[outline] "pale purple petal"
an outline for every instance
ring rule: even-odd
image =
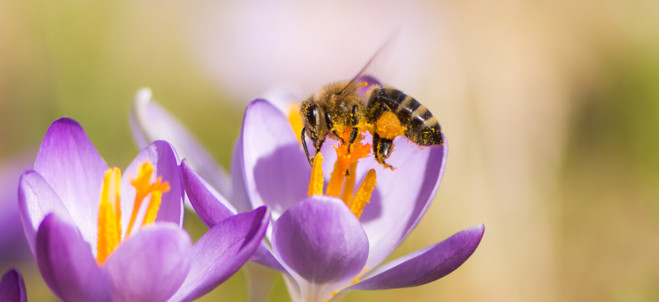
[[[53,292],[63,301],[111,301],[111,293],[108,281],[104,274],[93,257],[90,244],[84,240],[77,228],[61,219],[55,214],[49,214],[44,219],[37,233],[36,252],[37,264],[45,281]]]
[[[377,184],[370,203],[365,207],[364,212],[360,219],[367,234],[371,248],[366,267],[375,267],[391,253],[414,228],[430,204],[438,188],[445,164],[446,146],[421,147],[411,142],[404,137],[399,137],[394,140],[394,149],[388,162],[397,169],[393,171],[384,168],[371,159],[360,162],[357,174],[361,175],[371,168],[376,169]]]
[[[199,217],[207,226],[212,227],[223,220],[236,214],[236,210],[217,192],[188,166],[185,159],[181,165],[182,174],[187,193],[190,200],[191,204]],[[254,254],[252,260],[256,261],[262,264],[277,270],[284,270],[263,242]]]
[[[286,272],[285,268],[284,268],[274,256],[271,251],[267,244],[263,240],[252,256],[250,260],[254,261],[268,267],[281,272]]]
[[[248,193],[253,206],[268,205],[273,212],[274,217],[278,217],[284,211],[294,203],[304,198],[307,194],[308,181],[311,169],[287,118],[275,107],[266,101],[256,99],[248,105],[244,119],[242,135],[245,179]]]
[[[205,149],[181,123],[157,103],[151,99],[151,91],[148,89],[141,89],[135,96],[133,109],[131,113],[131,123],[134,136],[140,148],[144,148],[147,144],[157,140],[165,140],[172,144],[182,158],[188,158],[189,164],[216,188],[220,192],[227,197],[229,193],[231,185],[229,176]]]
[[[447,275],[452,272],[465,262],[473,253],[479,244],[482,238],[484,230],[484,225],[478,225],[455,234],[449,238],[432,246],[400,258],[386,264],[369,274],[371,277],[360,282],[346,289],[347,290],[373,290],[388,289],[417,286],[434,281]]]
[[[191,269],[181,288],[171,300],[176,301],[189,301],[200,297],[212,290],[231,276],[249,259],[260,244],[268,225],[269,214],[265,206],[252,211],[239,214],[228,218],[215,225],[194,244],[193,248]]]
[[[400,244],[405,238],[417,225],[431,204],[437,192],[445,170],[446,162],[448,151],[448,143],[445,136],[443,134],[442,136],[444,144],[440,146],[435,146],[429,147],[430,149],[427,162],[425,163],[426,167],[423,184],[419,193],[412,217],[415,218],[408,222],[406,233],[399,240]]]
[[[202,178],[189,166],[185,158],[181,164],[181,173],[187,195],[193,208],[199,217],[206,225],[210,227],[227,218],[236,214],[237,212],[230,203]]]
[[[110,281],[114,295],[114,301],[165,301],[178,290],[190,269],[192,247],[190,239],[186,232],[173,223],[157,223],[145,227],[122,243],[109,257],[103,267]]]
[[[34,170],[39,172],[55,191],[67,209],[74,223],[79,226],[83,237],[95,247],[96,229],[96,218],[98,214],[98,204],[103,176],[108,167],[91,142],[78,122],[69,118],[60,118],[52,123],[43,140],[35,163]]]
[[[243,212],[248,211],[253,209],[251,204],[249,198],[245,182],[243,147],[242,132],[238,138],[233,150],[231,166],[231,190],[230,201],[238,212]]]
[[[290,207],[274,224],[272,236],[272,243],[275,254],[300,276],[310,282],[318,284],[340,282],[354,277],[363,269],[369,249],[368,239],[356,217],[352,214],[341,200],[325,196],[314,196],[306,199]]]
[[[25,235],[31,250],[36,256],[36,245],[37,231],[45,216],[50,213],[56,213],[61,220],[72,221],[68,211],[54,191],[42,176],[37,172],[33,170],[28,170],[19,178],[18,199],[18,205]]]
[[[27,302],[27,297],[25,289],[25,285],[22,276],[18,270],[14,269],[10,269],[3,277],[0,283],[0,301],[13,302]]]
[[[163,182],[169,182],[170,190],[162,195],[162,200],[158,212],[156,221],[161,222],[171,222],[181,225],[183,218],[183,199],[184,190],[181,178],[180,172],[175,153],[172,148],[167,142],[161,141],[155,141],[140,152],[124,172],[121,183],[121,194],[122,228],[125,233],[133,209],[136,189],[129,183],[138,176],[138,166],[149,160],[154,167],[154,173],[151,181],[155,181],[158,176],[162,177]],[[137,218],[137,223],[142,221],[145,211],[141,210]],[[150,198],[148,197],[142,202],[141,209],[145,209],[147,206]],[[134,228],[133,233],[138,230]]]

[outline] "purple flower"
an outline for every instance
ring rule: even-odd
[[[257,248],[267,227],[267,211],[264,207],[220,221],[192,246],[188,234],[181,228],[183,213],[183,186],[175,152],[167,142],[157,141],[143,149],[122,175],[118,168],[109,168],[93,146],[80,125],[72,119],[62,118],[53,123],[45,135],[33,169],[24,172],[19,181],[19,207],[28,243],[37,260],[38,266],[47,284],[60,299],[67,301],[170,301],[192,300],[203,295],[235,273]]]
[[[25,291],[25,287],[23,279],[19,271],[15,269],[11,269],[5,273],[0,282],[0,301],[15,302],[23,302],[27,301],[27,296]]]
[[[482,237],[485,226],[479,225],[462,231],[443,241],[385,264],[379,265],[410,233],[428,208],[438,188],[445,164],[446,146],[420,148],[403,137],[394,139],[394,150],[388,162],[398,169],[394,171],[386,170],[371,158],[362,158],[351,172],[352,185],[346,186],[347,180],[336,183],[336,178],[324,175],[322,171],[330,171],[337,159],[331,143],[326,143],[321,151],[324,164],[315,164],[314,173],[308,163],[291,124],[283,112],[264,100],[255,100],[248,106],[232,164],[230,197],[226,199],[193,170],[187,162],[182,163],[183,178],[190,201],[202,220],[210,226],[234,212],[266,205],[271,209],[274,222],[267,236],[271,245],[262,244],[252,259],[283,272],[293,301],[323,301],[352,290],[372,290],[418,286],[441,278],[459,267],[474,252]],[[365,189],[352,190],[355,183],[362,183]],[[353,209],[348,200],[357,200],[360,205]],[[315,194],[324,192],[332,196]],[[313,179],[320,172],[321,178]],[[342,185],[351,188],[341,190]]]

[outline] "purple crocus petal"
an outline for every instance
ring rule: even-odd
[[[399,239],[399,243],[403,241],[406,236],[415,228],[429,207],[438,189],[445,170],[447,156],[448,154],[448,143],[446,137],[442,134],[443,145],[430,147],[430,153],[428,157],[427,167],[424,179],[424,184],[417,200],[421,203],[417,203],[413,217],[416,219],[411,220],[408,225],[406,234]],[[426,201],[422,202],[426,196],[427,196]],[[406,138],[400,138],[406,141]]]
[[[103,267],[110,281],[113,291],[115,301],[165,301],[176,292],[189,272],[192,252],[192,245],[189,237],[186,232],[179,228],[176,224],[164,222],[146,226],[123,242],[109,257]]]
[[[261,207],[252,211],[232,216],[220,222],[214,226],[193,245],[191,269],[180,289],[171,300],[176,301],[187,301],[196,299],[207,293],[234,274],[251,256],[259,245],[265,233],[269,220],[269,214],[266,207]]]
[[[181,164],[181,173],[186,192],[193,208],[203,222],[210,227],[227,218],[236,214],[237,212],[230,203],[202,178],[189,166],[185,158]]]
[[[233,150],[231,166],[231,183],[232,185],[230,198],[231,202],[237,210],[237,211],[242,212],[248,211],[253,209],[251,204],[249,198],[245,182],[243,148],[243,143],[242,132],[238,138]]]
[[[366,267],[375,267],[391,253],[413,229],[432,201],[439,185],[445,162],[446,146],[426,147],[420,147],[403,137],[399,137],[394,140],[394,150],[388,162],[396,168],[394,172],[384,169],[374,161],[365,161],[358,169],[358,175],[370,168],[376,169],[377,177],[377,184],[370,203],[365,207],[364,212],[360,219],[368,236],[371,248]]]
[[[55,191],[67,209],[75,224],[79,226],[82,235],[85,240],[91,243],[94,250],[96,244],[95,240],[97,231],[96,218],[98,214],[98,208],[99,198],[103,176],[108,167],[91,142],[78,122],[69,118],[60,118],[52,123],[43,140],[33,169],[40,173]]]
[[[366,261],[369,247],[368,240],[359,222],[342,201],[336,198],[325,196],[312,196],[290,207],[274,224],[272,236],[272,243],[276,256],[300,276],[310,282],[317,284],[339,282],[355,277],[362,269]]]
[[[261,243],[256,250],[252,256],[250,260],[254,261],[268,267],[281,272],[286,272],[286,270],[273,255],[268,246],[265,242],[261,242]]]
[[[295,135],[291,129],[288,119],[275,107],[266,101],[257,99],[249,104],[246,111],[242,130],[243,146],[244,170],[247,190],[253,207],[268,205],[273,212],[274,217],[277,217],[290,206],[307,195],[307,186],[310,173],[310,166],[304,159],[306,158]]]
[[[374,85],[383,86],[381,82],[374,77],[370,75],[363,75],[356,81],[359,83],[366,83],[366,85],[361,86],[359,90],[359,93],[363,95],[364,94]]]
[[[37,233],[36,252],[37,264],[45,281],[53,292],[63,301],[110,301],[112,297],[108,281],[92,254],[90,244],[86,242],[77,228],[63,220],[56,214],[49,214],[44,219]]]
[[[174,117],[152,99],[152,95],[150,89],[141,89],[135,96],[133,109],[130,116],[132,129],[133,134],[140,148],[144,148],[149,143],[158,140],[165,140],[172,144],[182,158],[189,158],[189,164],[214,186],[220,192],[226,196],[229,194],[231,185],[229,177],[222,168],[204,148],[200,142]]]
[[[455,234],[449,238],[432,246],[400,258],[386,264],[369,274],[371,277],[347,288],[346,290],[376,290],[418,286],[431,282],[443,277],[452,272],[465,262],[472,254],[479,244],[482,238],[484,230],[484,225],[478,225]]]
[[[24,282],[22,276],[18,270],[14,269],[10,269],[3,277],[0,283],[0,301],[15,302],[23,302],[27,301],[27,297]]]
[[[237,213],[227,201],[187,165],[187,161],[183,160],[181,165],[182,175],[188,196],[192,206],[202,221],[209,227],[213,227],[218,223],[236,214]],[[256,261],[271,268],[282,271],[283,269],[279,263],[274,257],[263,242],[254,254],[252,260]]]
[[[162,201],[157,216],[156,221],[161,222],[172,222],[182,226],[183,214],[183,204],[182,200],[184,191],[179,168],[175,153],[170,144],[163,141],[155,141],[141,151],[126,169],[122,177],[121,186],[121,195],[122,199],[121,206],[123,231],[125,232],[129,222],[133,210],[136,188],[129,183],[138,176],[138,167],[147,161],[151,162],[155,168],[152,177],[152,181],[155,181],[158,176],[162,177],[163,182],[169,182],[170,190],[162,195]],[[141,215],[137,216],[137,222],[141,222],[145,211],[141,211]],[[150,198],[146,198],[142,203],[142,207],[146,207]],[[132,232],[135,233],[138,228],[134,228]]]
[[[67,221],[72,221],[68,211],[55,192],[41,175],[37,172],[33,170],[27,170],[21,176],[19,180],[18,197],[18,204],[20,216],[28,243],[32,251],[36,256],[36,245],[37,231],[46,214],[53,213],[58,214],[58,217]]]

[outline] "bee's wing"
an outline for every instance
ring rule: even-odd
[[[393,40],[397,37],[397,32],[388,37],[385,41],[376,51],[370,58],[367,62],[361,69],[346,85],[340,92],[339,94],[343,94],[351,85],[357,85],[358,79],[365,75],[368,70],[372,67],[375,60],[381,57],[385,49],[390,48],[389,45],[393,44]]]

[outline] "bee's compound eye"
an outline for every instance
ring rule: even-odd
[[[306,118],[310,126],[314,128],[318,128],[319,118],[318,120],[319,113],[319,109],[317,105],[315,104],[311,104],[308,109],[306,113]]]

